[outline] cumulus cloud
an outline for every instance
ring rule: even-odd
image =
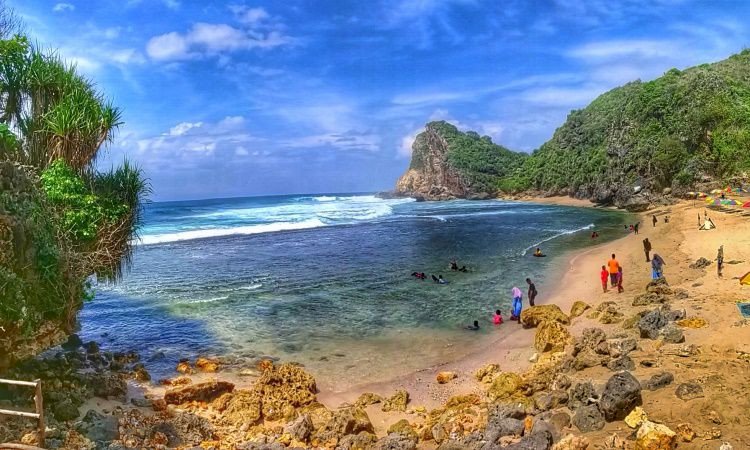
[[[53,8],[53,12],[58,12],[58,13],[74,11],[75,9],[75,5],[68,3],[56,3]]]
[[[192,129],[201,127],[204,124],[201,122],[197,122],[193,123],[189,122],[183,122],[178,124],[171,128],[167,134],[171,136],[179,136],[183,135]]]

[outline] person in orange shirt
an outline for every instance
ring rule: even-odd
[[[611,287],[617,286],[617,281],[619,269],[619,263],[616,259],[615,254],[611,254],[612,258],[608,262],[608,267],[610,278]]]
[[[605,294],[607,291],[608,272],[605,266],[603,265],[601,269],[600,275],[603,291]]]

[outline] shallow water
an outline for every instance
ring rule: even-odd
[[[333,195],[325,196],[290,196],[150,204],[132,270],[118,286],[99,286],[97,297],[81,311],[82,338],[102,340],[106,349],[139,351],[146,360],[160,353],[165,355],[146,363],[156,377],[171,375],[178,358],[202,355],[223,355],[251,359],[266,355],[303,363],[324,382],[336,379],[374,381],[459,357],[492,335],[491,314],[498,307],[508,317],[511,287],[518,286],[525,292],[525,277],[535,279],[542,299],[548,287],[544,284],[561,253],[590,244],[592,227],[600,233],[599,241],[620,238],[627,215],[610,211],[498,201],[463,201],[420,203],[409,200],[383,200],[367,195]],[[413,270],[444,276],[451,284],[440,285],[411,278]],[[471,269],[469,273],[450,272],[447,265],[453,256]],[[529,251],[540,244],[548,258],[532,258]],[[462,328],[477,318],[483,326],[477,333]]]

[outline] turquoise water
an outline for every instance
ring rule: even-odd
[[[412,371],[460,355],[494,333],[489,317],[496,307],[508,315],[512,286],[524,288],[526,276],[536,280],[541,300],[548,294],[545,278],[565,251],[589,245],[593,227],[600,233],[599,242],[620,237],[627,216],[618,212],[501,201],[416,202],[410,199],[385,200],[369,195],[288,196],[159,203],[149,205],[132,270],[118,286],[99,285],[95,301],[86,305],[81,316],[83,338],[101,340],[109,350],[137,350],[148,360],[147,367],[157,376],[171,375],[178,358],[221,354],[250,361],[264,355],[303,363],[325,381],[344,376],[362,381],[374,380],[387,373]],[[451,284],[440,285],[411,278],[413,270],[444,276]],[[448,265],[452,257],[470,268],[470,273],[450,272]],[[486,326],[478,333],[465,331],[463,327],[476,319]],[[530,249],[541,245],[548,258],[532,258]]]

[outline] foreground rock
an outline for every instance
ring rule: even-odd
[[[570,320],[567,315],[565,315],[557,305],[551,304],[549,305],[542,305],[532,306],[522,311],[521,316],[521,324],[525,327],[531,328],[537,326],[543,322],[548,321],[558,322],[564,325],[570,325]]]
[[[211,402],[223,394],[234,391],[234,384],[223,381],[210,381],[168,390],[165,394],[164,399],[167,404],[172,404],[177,405],[190,402]]]
[[[641,389],[640,384],[636,378],[628,372],[622,372],[612,376],[606,384],[599,403],[599,408],[607,421],[622,420],[638,405],[642,404]]]
[[[636,440],[634,450],[670,450],[674,449],[677,443],[676,434],[666,426],[648,421],[646,421],[639,428],[636,436]]]

